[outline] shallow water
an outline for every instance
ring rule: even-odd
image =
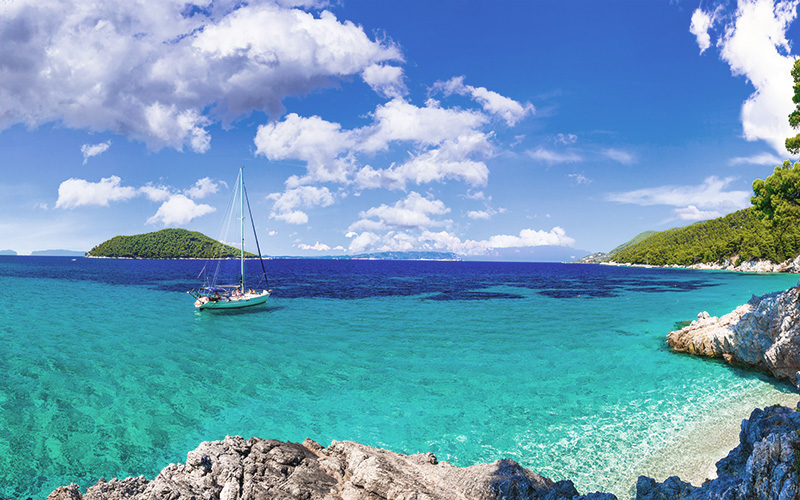
[[[552,264],[279,260],[267,262],[274,294],[266,307],[230,313],[196,312],[186,293],[202,264],[195,261],[132,261],[31,257],[0,257],[0,283],[13,293],[0,317],[0,497],[43,498],[57,486],[75,482],[85,489],[100,477],[153,476],[169,462],[181,462],[199,442],[236,434],[295,441],[310,437],[327,446],[331,440],[352,440],[405,453],[429,451],[459,467],[509,457],[551,479],[572,478],[581,492],[604,490],[626,497],[640,472],[665,477],[677,470],[695,470],[698,465],[685,465],[687,454],[706,454],[698,463],[709,465],[735,443],[739,423],[753,407],[798,400],[792,386],[774,383],[760,374],[669,352],[664,337],[677,321],[694,319],[700,310],[721,316],[756,295],[796,285],[797,276]],[[248,262],[253,274],[259,263]]]

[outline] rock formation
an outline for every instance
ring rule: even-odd
[[[48,500],[175,500],[179,499],[258,500],[296,499],[309,500],[372,500],[385,499],[408,500],[495,500],[554,500],[580,498],[591,498],[595,500],[615,500],[614,495],[598,494],[580,497],[571,481],[554,482],[523,468],[510,459],[463,468],[440,462],[430,453],[403,455],[353,442],[333,442],[327,449],[308,439],[301,444],[256,438],[226,437],[223,441],[205,442],[188,454],[185,465],[170,464],[151,482],[142,477],[106,482],[103,478],[82,495],[75,484],[59,488],[48,496]]]
[[[669,332],[667,339],[669,344],[676,351],[715,357],[722,357],[730,363],[748,365],[772,373],[775,377],[789,380],[799,386],[798,375],[800,368],[800,313],[798,302],[800,298],[800,288],[796,287],[788,290],[751,298],[748,303],[721,317],[710,317],[707,312],[700,313],[697,320],[680,330]]]
[[[523,468],[511,459],[461,468],[439,461],[430,453],[403,455],[351,442],[334,442],[326,449],[310,439],[300,444],[255,438],[227,437],[223,441],[205,442],[188,454],[185,465],[170,464],[151,482],[142,477],[106,481],[102,479],[82,495],[76,485],[59,487],[48,496],[49,500],[383,500],[617,500],[614,495],[603,493],[579,495],[571,481],[554,482]],[[660,483],[641,475],[636,486],[636,500],[800,500],[800,411],[777,406],[755,410],[742,424],[739,445],[717,464],[717,478],[696,487],[673,476]]]

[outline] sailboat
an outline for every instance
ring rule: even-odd
[[[252,222],[252,215],[244,186],[243,167],[240,167],[237,185],[239,198],[241,243],[240,256],[240,278],[238,284],[222,285],[217,284],[217,273],[216,271],[211,282],[198,289],[187,292],[195,298],[194,306],[200,310],[221,310],[236,309],[263,304],[267,301],[270,295],[270,290],[264,289],[260,290],[246,289],[245,285],[244,246],[245,240],[244,223],[245,217],[244,206],[246,200],[249,215]],[[253,222],[253,231],[265,283],[268,283],[265,269],[255,229],[255,225]],[[205,267],[201,274],[205,273]]]

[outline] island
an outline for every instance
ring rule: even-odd
[[[155,259],[202,259],[239,257],[240,249],[224,244],[201,233],[182,229],[167,228],[156,232],[129,236],[116,236],[96,246],[86,253],[86,257],[103,258]],[[245,251],[245,257],[259,257],[254,254]]]

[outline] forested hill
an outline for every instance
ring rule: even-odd
[[[764,222],[755,216],[753,206],[727,215],[720,218],[655,233],[640,241],[618,251],[611,256],[611,260],[622,263],[661,265],[675,264],[680,265],[721,262],[726,259],[742,262],[753,259],[768,260],[778,263],[795,256],[800,250],[800,234],[780,234],[770,230]]]
[[[240,250],[212,239],[198,232],[189,231],[185,229],[165,229],[155,232],[130,236],[116,236],[96,246],[85,255],[89,257],[160,259],[195,258],[200,259],[234,257],[239,256]],[[246,257],[257,257],[253,253],[245,252]]]

